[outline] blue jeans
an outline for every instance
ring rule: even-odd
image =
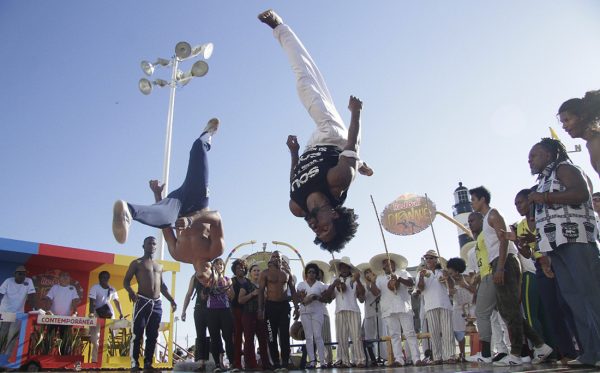
[[[190,151],[190,155],[186,177],[182,185],[177,189],[168,194],[168,196],[159,202],[150,206],[142,205],[128,204],[133,219],[143,224],[158,228],[172,227],[178,218],[207,207],[209,202],[208,179],[208,169],[207,150],[205,144],[202,139],[198,138],[194,143]]]
[[[573,319],[572,311],[561,295],[555,278],[547,278],[543,272],[540,265],[536,261],[536,278],[543,308],[544,325],[544,335],[546,338],[546,343],[556,350],[560,357],[574,358],[578,356],[573,343],[573,337],[576,332]],[[578,338],[575,334],[576,340],[580,343]]]
[[[585,364],[594,364],[600,360],[600,255],[596,244],[582,243],[565,243],[549,253],[560,291],[562,295],[572,310],[576,327],[584,352],[578,359]]]

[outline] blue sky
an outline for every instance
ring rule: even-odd
[[[534,183],[527,164],[528,150],[553,126],[570,149],[583,142],[569,139],[554,117],[560,102],[600,87],[600,4],[594,1],[416,2],[301,1],[291,2],[260,1],[92,2],[70,1],[0,1],[0,77],[3,88],[0,92],[0,163],[2,207],[0,236],[131,255],[140,255],[142,238],[157,231],[135,223],[127,245],[116,244],[111,233],[111,208],[116,198],[142,204],[152,202],[147,180],[161,178],[169,91],[156,88],[150,96],[139,94],[140,60],[172,57],[175,44],[183,39],[194,45],[212,41],[215,47],[208,74],[176,92],[170,185],[177,188],[185,174],[189,148],[210,117],[220,117],[222,125],[210,151],[211,206],[223,214],[228,249],[248,240],[288,242],[300,250],[306,260],[330,258],[312,243],[313,233],[287,211],[289,156],[285,143],[288,134],[296,134],[303,145],[314,126],[296,97],[294,78],[283,53],[267,27],[257,21],[256,14],[273,6],[300,36],[321,69],[341,115],[348,122],[347,99],[352,94],[364,100],[362,156],[376,169],[373,178],[357,177],[346,203],[360,215],[360,231],[344,252],[357,264],[384,250],[369,195],[373,195],[380,211],[402,193],[428,194],[442,212],[451,213],[454,191],[460,180],[468,187],[486,185],[492,192],[492,203],[512,222],[519,218],[512,203],[515,192]],[[435,246],[429,230],[408,238],[385,234],[390,249],[407,257],[414,266],[425,251]],[[455,227],[438,218],[434,223],[441,254],[446,257],[459,255]],[[585,151],[571,155],[599,187]],[[178,282],[177,301],[183,303],[184,285],[192,270],[185,264]],[[168,79],[170,68],[156,71],[155,77]],[[260,248],[259,244],[239,250],[244,255]]]

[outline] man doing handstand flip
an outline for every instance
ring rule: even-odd
[[[313,60],[301,42],[288,25],[283,24],[281,17],[272,10],[267,10],[258,16],[259,20],[274,29],[274,36],[280,43],[289,60],[296,77],[298,93],[301,101],[314,121],[317,127],[307,144],[303,154],[298,156],[299,146],[296,136],[289,135],[286,143],[291,153],[290,197],[289,208],[293,215],[304,218],[316,236],[314,242],[329,251],[340,251],[355,234],[358,226],[354,210],[342,206],[347,196],[348,189],[353,180],[357,169],[362,174],[370,176],[373,172],[367,165],[359,160],[358,154],[360,139],[360,115],[363,103],[357,98],[351,95],[348,107],[351,113],[350,128],[346,128],[334,104],[325,82]]]
[[[174,260],[193,264],[196,272],[201,272],[204,263],[222,255],[224,248],[224,234],[220,214],[216,211],[209,210],[208,169],[207,153],[210,149],[212,136],[216,133],[219,123],[218,119],[213,118],[208,123],[201,135],[194,143],[191,150],[186,177],[181,187],[171,192],[165,199],[161,198],[164,185],[159,185],[157,180],[150,180],[150,187],[154,194],[156,203],[150,206],[130,204],[122,200],[115,202],[113,210],[113,233],[118,243],[124,243],[127,239],[128,232],[132,219],[144,224],[162,229],[170,253]],[[176,235],[172,229],[176,227]]]

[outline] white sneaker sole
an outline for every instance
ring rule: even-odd
[[[493,362],[493,366],[518,366],[522,365],[522,362],[517,363],[517,362],[510,361],[508,364],[500,361],[496,361],[498,362]]]
[[[208,122],[202,133],[207,133],[211,136],[213,136],[217,131],[220,123],[219,119],[215,118],[213,118],[208,121]]]
[[[534,364],[540,364],[544,362],[553,351],[554,350],[550,348],[546,353],[540,354],[535,354],[534,352],[535,357],[532,359],[531,363]]]
[[[113,208],[113,219],[112,228],[113,234],[117,242],[123,244],[127,241],[128,233],[132,218],[130,213],[126,202],[122,200],[115,201]]]

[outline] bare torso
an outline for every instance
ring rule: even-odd
[[[263,276],[266,276],[266,300],[271,301],[286,301],[288,296],[287,292],[288,286],[289,275],[282,270],[274,267],[270,267],[263,272]]]
[[[161,293],[161,289],[163,266],[160,264],[155,262],[151,259],[142,257],[137,259],[131,264],[135,266],[134,271],[135,277],[138,283],[138,289],[137,293],[145,297],[155,299],[159,298]]]
[[[170,253],[175,260],[193,264],[196,271],[200,270],[200,264],[218,257],[223,254],[223,250],[221,246],[211,245],[211,240],[209,234],[210,225],[205,223],[195,222],[189,229],[181,230],[177,230],[177,239],[175,251]]]
[[[589,152],[591,164],[599,176],[600,174],[600,135],[595,135],[587,140],[586,146]]]

